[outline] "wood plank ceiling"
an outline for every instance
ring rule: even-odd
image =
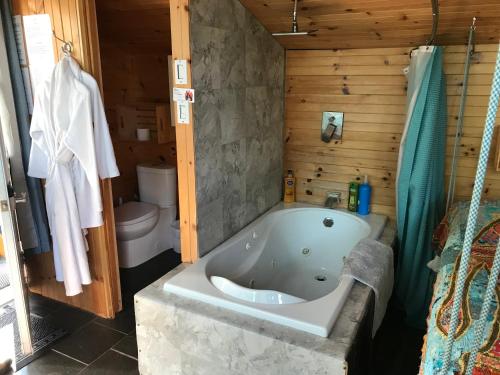
[[[102,43],[106,49],[111,43],[111,47],[121,47],[129,50],[141,51],[149,53],[156,53],[160,52],[168,55],[170,52],[170,9],[169,0],[96,0],[96,4],[99,24],[99,35]]]
[[[335,49],[414,46],[424,44],[430,35],[432,26],[432,13],[431,0],[299,0],[298,13],[299,27],[300,31],[318,30],[314,35],[277,37],[280,43],[288,49]],[[440,0],[440,20],[435,44],[446,45],[465,44],[470,24],[474,15],[477,19],[476,43],[497,43],[500,36],[500,0]],[[289,31],[291,27],[291,14],[293,7],[293,0],[240,0],[263,24],[270,32]]]

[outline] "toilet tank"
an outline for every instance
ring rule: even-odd
[[[177,189],[177,176],[175,167],[162,163],[146,163],[137,165],[137,171],[139,191],[140,201],[155,204],[162,208],[167,208],[176,205]]]

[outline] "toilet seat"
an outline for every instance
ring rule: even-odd
[[[153,204],[142,202],[131,201],[119,206],[115,208],[115,221],[117,225],[132,225],[146,220],[154,216],[158,215],[159,207]]]
[[[139,202],[131,201],[115,208],[115,222],[117,237],[118,240],[125,241],[134,239],[143,236],[153,229],[159,218],[159,209],[156,205],[143,202]]]

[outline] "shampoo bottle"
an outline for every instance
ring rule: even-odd
[[[357,212],[358,204],[358,199],[359,183],[355,182],[351,182],[349,185],[349,194],[348,207],[349,211],[356,212]]]
[[[287,175],[284,179],[284,202],[286,203],[290,203],[295,202],[295,178],[293,174],[292,170],[288,170],[288,174]]]
[[[360,185],[358,193],[359,198],[358,203],[358,214],[362,215],[366,215],[369,214],[370,210],[371,196],[371,187],[368,183],[368,176],[365,175],[364,182],[364,183]]]

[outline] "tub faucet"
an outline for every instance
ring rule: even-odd
[[[333,208],[331,209],[338,207],[338,206],[341,202],[341,193],[339,192],[328,192],[327,195],[324,205],[324,207],[329,208]]]

